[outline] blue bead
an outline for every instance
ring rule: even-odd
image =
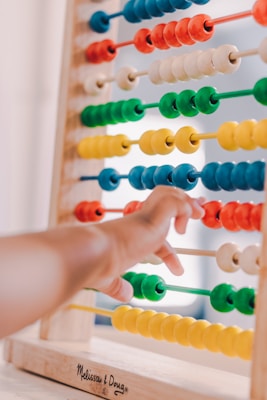
[[[162,185],[173,186],[172,175],[172,173],[174,169],[174,167],[170,165],[168,165],[158,166],[154,173],[154,181],[155,185]]]
[[[191,0],[192,2],[193,3],[198,5],[202,5],[206,4],[211,0]]]
[[[96,11],[91,17],[88,23],[90,28],[94,31],[99,33],[103,33],[107,32],[110,28],[110,22],[109,17],[107,13],[103,11]]]
[[[197,171],[193,165],[186,163],[180,165],[175,168],[172,175],[173,183],[175,186],[185,190],[191,190],[197,185],[198,179],[196,176],[198,175]]]
[[[157,0],[157,3],[158,7],[162,12],[166,13],[170,13],[175,11],[176,10],[171,3],[170,0]]]
[[[150,19],[152,18],[150,14],[148,12],[146,8],[146,6],[144,0],[135,0],[134,7],[134,11],[137,16],[143,20]]]
[[[157,4],[157,0],[145,0],[145,6],[148,13],[151,17],[160,17],[164,15],[164,14],[160,9]]]
[[[155,170],[159,167],[155,166],[151,166],[147,168],[143,171],[143,172],[141,176],[141,180],[146,189],[154,189],[156,185],[155,186],[154,180],[154,176]]]
[[[189,8],[192,4],[193,3],[189,0],[169,0],[172,6],[176,8],[174,9],[185,9]]]
[[[118,172],[115,169],[111,168],[105,168],[107,169],[103,169],[100,173],[98,179],[99,184],[102,189],[108,191],[112,191],[116,189],[119,186],[120,182],[120,176]]]
[[[203,185],[208,189],[213,191],[217,191],[221,190],[221,188],[218,184],[216,179],[215,176],[217,170],[221,164],[222,163],[216,162],[212,162],[205,165],[201,172],[201,180]]]
[[[128,175],[128,179],[131,186],[138,190],[144,190],[145,188],[144,183],[143,185],[141,177],[145,169],[145,167],[143,166],[134,166],[130,171]]]
[[[235,163],[233,162],[227,162],[220,165],[216,172],[215,177],[216,180],[218,185],[224,190],[228,191],[232,191],[236,190],[236,188],[233,183],[231,179],[231,175],[232,171],[235,167]]]
[[[239,162],[233,169],[231,173],[231,180],[234,185],[236,189],[245,190],[249,190],[250,188],[247,177],[247,171],[250,164],[250,163],[245,161],[243,162]]]
[[[137,14],[136,15],[134,7],[135,1],[136,0],[129,0],[125,5],[122,12],[125,19],[129,22],[133,23],[137,23],[141,21],[141,20]]]
[[[246,175],[248,183],[249,184],[251,189],[259,191],[261,191],[264,189],[265,169],[265,162],[261,160],[254,162],[250,164],[247,170],[247,174]]]

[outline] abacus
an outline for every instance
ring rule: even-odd
[[[150,264],[153,272],[149,274],[130,271],[123,276],[133,285],[135,298],[149,300],[153,305],[164,297],[168,290],[205,296],[216,311],[224,313],[237,309],[241,313],[256,316],[255,329],[243,329],[234,325],[227,326],[201,319],[144,308],[122,305],[112,310],[95,307],[95,292],[86,288],[56,312],[41,321],[39,336],[15,335],[6,340],[5,359],[18,367],[110,400],[120,398],[153,400],[167,397],[173,399],[267,399],[265,343],[267,335],[266,311],[267,289],[267,213],[265,200],[256,203],[234,200],[224,203],[215,199],[213,193],[242,191],[247,197],[247,191],[263,193],[265,178],[265,160],[232,162],[219,162],[214,160],[199,168],[189,162],[179,163],[179,153],[192,154],[198,151],[203,141],[211,140],[232,156],[235,151],[252,151],[267,148],[267,121],[264,117],[264,108],[267,104],[267,77],[262,76],[252,85],[239,89],[238,85],[231,91],[216,90],[213,86],[200,84],[197,90],[183,87],[193,80],[211,79],[215,76],[236,73],[244,56],[259,56],[261,62],[267,63],[267,38],[259,38],[259,47],[239,50],[235,45],[223,44],[217,48],[202,47],[217,33],[217,25],[247,18],[264,28],[267,24],[267,1],[261,0],[251,1],[251,7],[234,14],[224,13],[219,17],[213,17],[203,12],[209,0],[127,0],[122,6],[119,1],[67,0],[66,24],[61,87],[60,94],[50,218],[50,225],[100,222],[108,213],[128,214],[142,208],[142,201],[135,200],[114,208],[101,202],[101,191],[113,192],[124,179],[136,192],[153,189],[158,185],[171,185],[190,191],[200,184],[209,191],[208,201],[204,204],[205,216],[201,223],[208,229],[223,229],[227,232],[262,232],[261,243],[254,243],[242,249],[237,244],[226,241],[217,249],[176,248],[176,253],[214,258],[218,267],[225,273],[241,272],[258,276],[258,291],[250,287],[235,288],[232,284],[220,283],[210,289],[179,286],[166,281],[154,272],[154,265],[161,262],[153,254],[142,262]],[[192,347],[206,356],[206,351],[251,362],[251,372],[249,377],[191,362],[189,348],[187,361],[117,344],[94,337],[93,320],[94,313],[110,319],[115,330],[168,342],[175,353],[177,346]],[[202,131],[195,127],[194,118],[200,114],[205,118],[216,112],[223,101],[232,98],[245,103],[247,96],[259,106],[262,117],[238,122],[225,120],[210,132]],[[155,165],[152,160],[149,166],[138,165],[127,171],[122,161],[120,171],[104,165],[104,158],[127,157],[133,145],[137,145],[143,156],[160,155],[166,157],[172,152],[177,152],[177,165]],[[178,55],[156,59],[144,70],[126,66],[114,73],[114,62],[120,55],[118,49],[129,45],[146,56],[156,50],[178,49]],[[167,127],[141,131],[137,140],[127,135],[127,124],[145,119],[154,108],[161,116],[163,126],[181,117],[190,118],[190,122],[175,132]],[[141,77],[151,84],[159,85],[164,94],[147,103],[134,96],[126,97],[130,90],[135,90]],[[130,24],[144,24],[143,28],[137,27],[134,38],[117,44],[117,17],[122,17]],[[108,124],[114,127],[119,123],[124,125],[126,133],[106,134]],[[115,81],[121,90],[119,101],[113,101],[111,94]],[[173,21],[156,24],[156,18],[164,18],[171,13]],[[152,29],[145,27],[146,19],[153,23]],[[170,92],[168,84],[175,84]],[[190,48],[199,44],[196,51]]]

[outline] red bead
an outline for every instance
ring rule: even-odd
[[[170,47],[167,43],[164,36],[163,32],[166,25],[166,24],[161,23],[163,24],[159,24],[154,27],[151,32],[151,40],[154,46],[159,49],[164,50],[169,49]]]
[[[257,0],[252,8],[252,15],[256,22],[263,26],[267,26],[267,4],[266,0]]]
[[[141,209],[142,205],[142,202],[138,201],[132,201],[127,204],[126,205],[123,210],[123,215],[131,214],[132,213]]]
[[[90,202],[86,201],[82,201],[75,207],[74,214],[79,221],[82,222],[94,222],[102,220],[105,214],[105,212],[103,208],[101,203],[98,201],[94,201]]]
[[[251,211],[250,216],[251,223],[255,230],[261,231],[261,221],[262,215],[263,205],[264,204],[260,203],[256,205],[255,204]]]
[[[218,229],[222,227],[222,224],[220,220],[220,213],[222,209],[223,205],[221,201],[211,201],[201,206],[205,209],[205,214],[202,220],[203,224],[209,228]]]
[[[175,34],[175,30],[177,23],[177,21],[172,21],[168,23],[167,23],[164,28],[163,31],[164,38],[167,44],[172,47],[181,47],[182,44],[179,42]]]
[[[205,26],[205,22],[210,21],[211,17],[205,14],[199,14],[195,16],[189,21],[188,27],[188,31],[191,38],[195,41],[204,42],[208,40],[213,36],[214,32],[214,26],[208,27]]]
[[[137,50],[141,52],[142,53],[150,53],[154,51],[155,47],[151,39],[151,30],[146,28],[145,28],[138,30],[134,37],[133,43]]]
[[[252,226],[251,215],[252,209],[254,208],[254,204],[250,203],[243,203],[238,206],[235,211],[234,218],[234,219],[241,229],[243,229],[247,231],[251,231],[255,229],[253,225]]]
[[[239,224],[238,226],[234,218],[235,213],[236,209],[240,204],[240,203],[236,201],[232,201],[224,205],[220,213],[220,220],[224,228],[230,231],[239,231],[240,229]]]
[[[95,42],[91,44],[86,48],[85,53],[87,60],[92,63],[101,63],[102,61],[99,55],[99,42]]]
[[[101,57],[102,61],[104,61],[108,62],[113,60],[117,55],[117,50],[113,41],[109,39],[106,39],[99,43],[99,56]]]
[[[190,23],[190,18],[184,18],[177,22],[175,29],[175,34],[177,39],[181,44],[186,45],[191,45],[195,43],[195,42],[191,37],[189,34],[188,27],[189,21]]]

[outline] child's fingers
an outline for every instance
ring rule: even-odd
[[[129,282],[119,277],[115,278],[111,278],[104,281],[99,285],[98,284],[97,290],[98,290],[107,295],[119,301],[123,302],[127,302],[131,300],[133,296],[133,290],[132,286]]]
[[[177,255],[174,250],[171,246],[167,241],[164,241],[164,242],[160,248],[155,254],[162,259],[162,260],[169,269],[174,275],[182,275],[184,271],[184,270]]]

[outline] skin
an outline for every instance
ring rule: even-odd
[[[160,257],[174,275],[181,275],[184,271],[176,254],[166,239],[172,221],[178,234],[184,234],[190,218],[197,219],[203,217],[204,213],[202,206],[204,199],[193,199],[179,189],[164,186],[156,188],[143,204],[141,210],[120,219],[110,221],[84,227],[67,227],[50,230],[43,232],[0,238],[0,254],[1,258],[0,273],[0,337],[2,338],[32,323],[55,309],[84,287],[94,288],[122,302],[129,301],[133,295],[131,285],[120,277],[125,271],[144,259],[148,255],[153,253]]]

